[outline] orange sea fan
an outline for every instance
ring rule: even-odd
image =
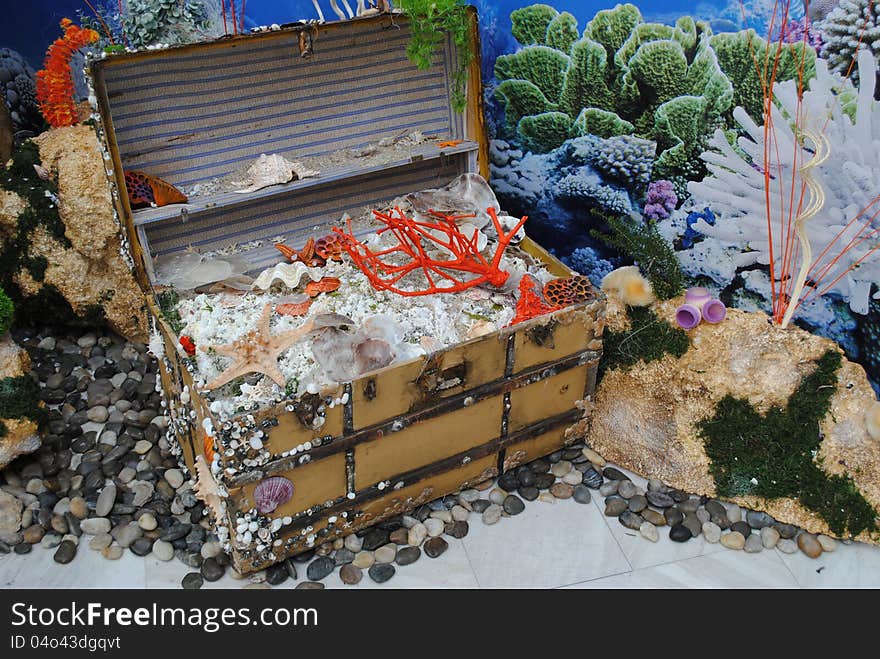
[[[36,85],[37,99],[41,112],[48,123],[55,128],[77,124],[78,118],[74,97],[74,86],[71,69],[71,58],[80,48],[95,42],[100,38],[96,31],[79,27],[66,17],[59,23],[64,32],[63,36],[52,43],[48,49],[43,69],[36,73]]]

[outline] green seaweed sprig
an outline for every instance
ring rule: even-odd
[[[591,235],[615,248],[632,259],[638,266],[643,275],[648,278],[657,297],[662,300],[671,299],[683,292],[685,285],[685,277],[672,245],[660,233],[653,223],[627,219],[609,214],[601,214],[611,233],[607,234],[597,230],[591,230]]]
[[[441,46],[447,35],[451,36],[457,52],[457,66],[452,75],[451,91],[453,108],[458,112],[463,112],[466,107],[466,91],[469,69],[473,59],[472,31],[466,4],[463,0],[398,0],[397,6],[405,12],[410,22],[411,38],[407,48],[407,56],[420,69],[425,70],[432,66],[435,53]]]
[[[181,334],[184,328],[184,324],[177,308],[179,301],[179,295],[173,287],[171,287],[157,294],[157,300],[162,317],[166,320],[173,331],[177,334]]]
[[[837,373],[842,361],[839,352],[829,350],[818,360],[815,370],[803,379],[784,407],[773,406],[763,415],[747,400],[728,395],[717,404],[714,415],[698,423],[698,430],[705,443],[705,450],[711,461],[709,469],[715,481],[718,494],[722,496],[754,495],[769,499],[792,498],[799,500],[805,507],[821,516],[835,534],[856,536],[862,532],[876,530],[877,512],[858,490],[849,476],[827,474],[815,460],[822,440],[819,424],[829,411],[831,399],[836,390]]]

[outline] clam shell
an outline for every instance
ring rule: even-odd
[[[273,512],[279,506],[290,500],[293,495],[294,489],[292,482],[285,478],[281,477],[271,477],[261,481],[256,487],[253,494],[255,505],[258,511],[265,514]]]
[[[280,263],[261,272],[253,284],[253,288],[263,291],[267,291],[275,284],[280,282],[289,289],[296,289],[305,275],[312,281],[319,281],[322,277],[321,270],[316,268],[310,268],[300,261],[295,263]]]

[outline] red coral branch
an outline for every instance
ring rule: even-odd
[[[457,220],[476,217],[472,215],[450,216],[430,211],[436,222],[420,222],[406,216],[398,207],[388,213],[373,211],[376,218],[386,226],[376,231],[379,235],[389,232],[399,241],[395,247],[375,252],[355,237],[349,220],[348,233],[336,227],[332,230],[341,237],[344,248],[375,289],[391,291],[403,296],[417,296],[438,293],[460,292],[485,283],[499,288],[510,275],[499,268],[502,254],[528,217],[523,217],[511,232],[505,233],[493,208],[486,209],[499,236],[497,249],[490,263],[481,255],[478,248],[478,229],[469,238],[458,229]],[[425,289],[405,290],[399,287],[400,281],[419,270],[428,282]],[[450,259],[434,259],[427,254],[427,247],[433,244],[451,253]],[[382,258],[402,254],[403,262],[398,265]],[[457,278],[463,274],[474,274],[471,279]]]
[[[517,301],[515,317],[511,320],[510,325],[514,325],[557,310],[562,308],[562,306],[553,306],[546,304],[539,292],[541,290],[536,281],[530,275],[526,274],[520,279],[519,290],[519,298]]]
[[[71,70],[71,58],[81,48],[99,40],[99,35],[95,30],[81,28],[65,17],[60,24],[65,33],[49,47],[43,69],[36,74],[36,83],[37,99],[41,112],[48,123],[54,128],[75,125],[78,119],[74,97],[74,86]]]

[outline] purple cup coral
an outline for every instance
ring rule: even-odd
[[[644,210],[644,215],[646,219],[653,221],[668,218],[670,214],[676,207],[678,200],[674,191],[673,182],[666,180],[660,180],[651,183],[648,188]]]

